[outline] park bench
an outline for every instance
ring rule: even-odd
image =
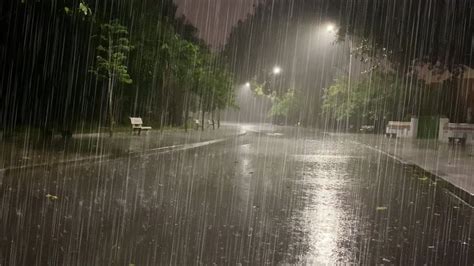
[[[403,137],[407,137],[411,135],[412,127],[411,122],[393,121],[389,121],[388,125],[386,127],[385,135],[388,137],[392,138]]]
[[[195,119],[194,122],[194,124],[197,130],[199,128],[201,124],[199,120],[197,119]],[[207,127],[211,127],[213,124],[212,120],[207,120]]]
[[[462,146],[465,146],[467,138],[467,134],[466,133],[456,132],[452,132],[448,137],[448,144],[451,145],[456,145],[458,144]]]
[[[141,117],[130,117],[130,120],[132,128],[132,134],[136,131],[137,131],[139,136],[141,132],[143,130],[150,130],[153,128],[149,126],[143,126],[143,122]]]
[[[200,121],[198,119],[194,119],[193,122],[194,125],[196,130],[198,130],[200,126]]]
[[[212,120],[207,120],[207,127],[210,127],[214,124]]]
[[[363,133],[373,133],[375,129],[375,126],[371,125],[362,125],[360,129],[360,132]]]

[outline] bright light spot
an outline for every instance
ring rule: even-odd
[[[245,87],[250,88],[251,84],[248,82],[246,82],[245,85]]]
[[[335,28],[334,24],[328,24],[326,30],[327,28],[327,32],[334,32]]]
[[[275,66],[273,69],[273,74],[280,74],[281,72],[281,68],[279,66]]]

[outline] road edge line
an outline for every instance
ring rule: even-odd
[[[101,162],[130,157],[149,156],[159,154],[167,153],[177,151],[181,151],[198,148],[219,143],[240,137],[246,135],[248,131],[244,131],[232,136],[225,138],[211,140],[200,142],[185,144],[181,144],[162,147],[155,148],[143,151],[138,151],[130,152],[114,156],[113,154],[107,154],[95,156],[82,157],[77,159],[63,160],[50,163],[43,163],[28,165],[9,167],[4,168],[0,169],[0,178],[4,176],[7,173],[13,171],[29,170],[42,167],[52,167],[71,164],[76,164],[80,165],[81,163],[90,162]],[[182,147],[186,145],[192,145],[189,147]]]
[[[472,208],[474,208],[474,194],[472,194],[460,187],[452,183],[445,179],[442,175],[433,173],[433,172],[425,169],[419,165],[415,163],[407,161],[395,155],[388,152],[384,151],[379,148],[373,147],[368,144],[364,143],[354,140],[352,140],[353,143],[364,146],[364,147],[382,154],[394,160],[399,162],[404,165],[416,168],[420,170],[425,173],[427,173],[431,180],[435,182],[441,181],[443,184],[445,189],[450,193],[456,196],[456,198]]]

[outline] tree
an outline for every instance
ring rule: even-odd
[[[49,136],[59,129],[67,136],[81,123],[81,128],[88,127],[92,130],[104,119],[112,135],[114,123],[126,122],[124,118],[131,115],[143,117],[147,124],[181,126],[191,110],[198,110],[200,100],[221,97],[220,93],[228,90],[216,91],[212,97],[200,84],[201,77],[210,73],[206,68],[215,68],[216,56],[197,36],[197,29],[187,21],[184,16],[176,17],[177,6],[170,0],[151,1],[147,0],[126,1],[118,5],[113,1],[80,0],[76,1],[8,1],[0,11],[0,17],[12,19],[0,20],[10,34],[0,36],[0,73],[0,84],[7,89],[0,93],[0,108],[1,126],[10,135],[19,126],[38,126]],[[55,39],[47,36],[50,32],[44,29],[55,29]],[[133,76],[133,89],[121,90],[132,83]],[[109,17],[120,18],[120,23],[116,20],[111,21]],[[17,45],[24,42],[24,46]]]
[[[472,64],[471,56],[472,42],[472,36],[466,33],[473,32],[472,13],[474,2],[469,0],[455,0],[451,1],[439,0],[426,1],[396,0],[381,1],[377,0],[356,0],[344,2],[346,14],[339,19],[340,28],[338,34],[341,40],[347,37],[352,38],[356,52],[365,58],[386,58],[400,74],[405,73],[416,63],[439,64],[455,73],[461,64],[467,65]]]
[[[229,106],[235,106],[235,99],[233,83],[233,76],[221,58],[211,53],[202,53],[199,60],[199,66],[196,71],[197,83],[194,92],[199,98],[200,103],[200,107],[202,114],[201,118],[202,122],[202,130],[204,130],[204,121],[205,113],[208,112],[211,114],[211,120],[213,124],[213,128],[215,128],[215,112],[217,111],[218,128],[220,125],[219,111]]]
[[[200,69],[199,70],[200,65],[199,58],[200,48],[196,45],[186,40],[182,39],[178,39],[175,49],[174,56],[175,60],[175,64],[173,73],[177,80],[178,86],[184,90],[184,120],[185,132],[188,128],[188,120],[190,107],[193,102],[193,92],[192,88],[196,86],[197,81]]]
[[[292,114],[294,115],[295,111],[297,111],[298,107],[297,102],[297,98],[294,90],[289,90],[282,96],[278,96],[275,94],[271,97],[272,101],[272,107],[269,114],[273,119],[274,122],[278,124],[283,123],[287,123],[289,119]]]
[[[228,107],[235,107],[235,96],[233,88],[233,75],[229,72],[225,66],[221,66],[216,69],[215,74],[215,79],[216,85],[212,110],[217,112],[217,127],[220,128],[220,111]],[[213,114],[213,128],[214,126],[214,120],[215,116]]]
[[[84,1],[2,1],[0,9],[0,26],[2,30],[0,41],[0,126],[7,136],[12,136],[17,127],[38,127],[44,135],[49,137],[57,131],[65,137],[70,137],[77,123],[85,117],[83,110],[90,106],[88,100],[82,95],[88,95],[94,88],[86,85],[90,80],[87,72],[90,68],[90,48],[89,41],[93,15],[91,10]]]
[[[380,128],[384,126],[384,121],[392,119],[402,120],[413,114],[413,110],[412,106],[416,104],[413,97],[419,90],[417,86],[413,86],[412,90],[404,90],[401,82],[394,73],[389,73],[378,71],[371,71],[366,74],[349,89],[347,79],[344,75],[337,79],[325,92],[323,97],[322,114],[328,120],[334,120],[338,122],[347,122],[346,126],[350,124],[362,125],[363,124],[370,124]]]
[[[106,88],[107,94],[109,129],[110,136],[113,136],[114,119],[113,110],[113,104],[114,88],[117,83],[131,84],[132,80],[128,73],[128,69],[126,65],[127,56],[133,47],[130,43],[128,37],[128,32],[126,27],[121,25],[117,20],[114,20],[110,23],[102,24],[100,27],[99,44],[97,47],[97,52],[95,69],[93,71],[97,77],[106,81],[104,84]]]

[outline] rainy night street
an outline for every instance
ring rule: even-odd
[[[0,180],[1,223],[1,265],[104,265],[225,264],[342,263],[421,265],[426,264],[473,265],[474,257],[469,247],[473,245],[473,209],[411,167],[405,166],[386,156],[363,147],[346,138],[331,137],[307,130],[284,127],[261,127],[246,125],[247,135],[231,139],[225,142],[188,150],[145,155],[83,164],[35,169],[34,173],[24,170],[5,174]]]
[[[0,266],[61,265],[93,266],[218,265],[419,265],[474,266],[474,4],[474,0],[6,0],[0,2]]]

